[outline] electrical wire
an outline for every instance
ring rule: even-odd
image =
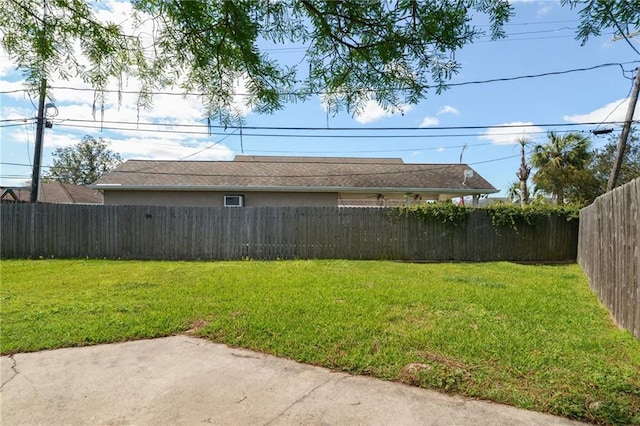
[[[198,143],[198,146],[194,147],[193,146],[183,145],[178,142],[170,143],[165,143],[155,140],[147,140],[139,143],[150,144],[156,146],[165,146],[175,148],[199,148],[202,143]],[[82,136],[81,132],[63,129],[59,123],[54,126],[56,133],[64,134],[76,137],[80,137]],[[121,141],[121,139],[113,138],[106,137],[106,139],[112,142],[115,141]],[[126,141],[131,144],[137,144],[135,142]],[[97,125],[94,129],[98,129]]]
[[[244,132],[243,137],[314,139],[318,138],[329,139],[368,139],[406,139],[410,138],[419,139],[472,137],[480,137],[487,136],[486,133],[448,134],[438,134],[406,135],[391,134],[385,135],[378,134],[370,135],[341,135],[333,134],[323,135],[313,134],[251,133]],[[163,129],[145,129],[110,126],[67,124],[65,123],[56,125],[60,127],[127,132],[139,132],[159,134],[209,136],[221,136],[230,137],[228,133],[200,131],[171,130]],[[509,126],[498,125],[494,126],[474,126],[443,128],[438,128],[433,130],[464,129],[520,128],[527,127],[535,127],[536,125],[515,125]],[[537,125],[539,127],[566,127],[596,125],[600,123],[588,122],[590,123],[562,123]],[[355,129],[350,130],[379,131],[384,130],[393,131],[422,130],[419,128],[359,129]],[[286,128],[281,130],[326,130],[328,129],[298,128]],[[518,136],[521,132],[501,133],[501,136]],[[527,134],[544,134],[548,131],[532,131]],[[573,130],[553,130],[557,133],[568,133]],[[609,124],[620,124],[623,122],[612,122]],[[349,127],[335,130],[349,130]]]
[[[34,121],[36,120],[35,117],[30,117],[32,118],[23,117],[25,118],[20,118],[4,119],[0,119],[0,123],[9,122],[17,122],[15,121],[21,122]]]
[[[457,87],[469,85],[484,84],[498,82],[502,82],[543,77],[568,74],[578,72],[583,72],[613,66],[619,66],[622,70],[624,75],[624,70],[623,65],[627,65],[633,63],[639,63],[640,61],[630,61],[632,62],[620,63],[608,63],[592,66],[590,67],[576,68],[568,70],[557,71],[535,74],[504,78],[499,78],[475,81],[445,84],[445,87]]]
[[[32,160],[31,162],[32,154],[30,148],[30,142],[31,136],[30,138],[28,123],[24,123],[25,128],[26,144],[27,152],[27,156],[29,163],[30,167],[32,167]]]
[[[329,128],[323,127],[283,126],[277,126],[215,125],[207,126],[203,124],[182,124],[151,122],[119,121],[113,121],[103,120],[99,123],[121,125],[150,126],[163,126],[168,127],[232,129],[238,130],[242,127],[243,130],[258,130],[299,131],[324,132],[333,133],[338,131],[359,132],[400,131],[414,131],[425,132],[445,130],[475,130],[500,128],[501,129],[515,128],[550,127],[570,127],[596,125],[600,122],[555,123],[508,124],[486,125],[452,126],[408,127],[333,127]],[[56,124],[60,126],[81,127],[81,125],[72,125],[66,124],[67,122],[80,123],[95,123],[95,120],[81,119],[64,119],[64,123]],[[121,130],[129,130],[152,131],[154,129],[131,129],[127,128]],[[625,121],[616,121],[611,124],[621,124]],[[176,131],[161,129],[161,130],[173,133]],[[94,128],[101,128],[96,123]],[[225,136],[229,133],[223,133]]]
[[[17,123],[13,124],[4,124],[0,125],[0,128],[6,128],[20,126],[24,125],[26,123]]]
[[[193,153],[179,159],[179,161],[182,161],[195,156],[221,143],[228,138],[234,134],[237,130],[237,129],[230,134],[226,136],[218,141],[207,146]]]
[[[313,154],[327,154],[340,153],[344,154],[349,153],[390,153],[405,152],[428,151],[435,151],[447,149],[454,149],[461,148],[466,145],[455,145],[451,146],[425,147],[420,147],[404,149],[376,150],[365,150],[343,151],[304,151],[298,150],[294,151],[290,150],[245,150],[245,152],[264,153],[279,153],[277,154],[288,153]],[[472,147],[494,145],[491,141],[486,143],[468,144],[465,146]]]
[[[0,175],[0,178],[9,179],[26,179],[31,177],[31,175]]]
[[[630,61],[619,63],[604,63],[588,67],[576,68],[565,70],[546,72],[542,73],[500,78],[444,84],[446,88],[455,87],[460,87],[470,85],[486,84],[498,82],[504,82],[544,77],[596,70],[597,69],[615,66],[620,68],[624,71],[624,65],[640,63],[640,61]],[[204,93],[188,92],[184,93],[176,92],[156,91],[158,92],[149,92],[150,95],[185,96],[204,96]],[[95,91],[95,89],[89,88],[78,88],[67,86],[48,86],[49,89],[77,91]],[[303,96],[310,95],[326,95],[328,92],[304,92],[281,92],[280,95],[299,95]],[[104,89],[100,92],[108,93],[131,94],[140,95],[139,91],[111,89]],[[246,97],[253,95],[246,93],[231,93],[232,96],[242,96]],[[21,90],[11,90],[9,91],[0,91],[0,94],[14,93]],[[370,92],[375,92],[375,89],[369,89]],[[24,92],[28,89],[22,89]]]
[[[617,104],[601,122],[597,125],[595,129],[593,129],[594,131],[599,129],[601,125],[603,125],[616,110],[626,101],[627,101],[631,93],[633,86],[631,86],[627,95]]]

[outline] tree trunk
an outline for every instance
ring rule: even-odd
[[[521,146],[521,164],[519,169],[516,174],[520,181],[520,201],[521,207],[524,207],[529,201],[527,185],[527,181],[529,177],[531,169],[527,164],[525,154],[525,148],[527,141],[524,137],[518,140]]]
[[[520,183],[520,203],[523,208],[526,204],[528,204],[529,199],[528,195],[527,180],[521,180]]]

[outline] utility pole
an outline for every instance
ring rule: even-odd
[[[30,202],[33,204],[38,202],[41,168],[44,132],[46,121],[45,101],[46,101],[46,77],[44,62],[42,62],[40,72],[41,72],[39,94],[39,101],[37,117],[36,138],[35,142],[34,157],[31,183]],[[39,41],[41,45],[45,45],[47,29],[47,0],[44,0],[43,5],[42,27],[39,32]]]
[[[39,93],[39,102],[37,120],[36,136],[31,184],[30,203],[37,203],[38,199],[39,186],[41,167],[44,130],[46,121],[45,112],[46,84],[46,79],[42,78],[41,81]]]
[[[607,187],[607,192],[614,190],[623,159],[634,113],[640,89],[640,68],[636,68],[636,76],[632,93],[629,104],[625,121],[618,146],[616,156],[608,182]],[[628,34],[621,34],[613,38],[612,41],[616,41],[624,39],[630,46],[637,54],[638,50],[631,44],[630,38],[640,34],[640,31]],[[618,29],[622,32],[622,31],[618,25]]]
[[[624,153],[626,149],[628,136],[629,134],[640,90],[640,67],[636,69],[636,75],[632,92],[629,102],[629,104],[619,143],[618,143],[616,156],[608,182],[607,191],[608,192],[614,189],[619,173],[620,168],[624,157]]]

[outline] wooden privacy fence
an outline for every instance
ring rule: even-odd
[[[596,199],[594,203],[580,211],[578,262],[589,279],[590,285],[604,305],[608,308],[616,322],[640,339],[640,178],[639,178]]]
[[[575,260],[577,245],[577,224],[560,217],[541,218],[534,226],[526,225],[518,226],[517,232],[507,227],[493,228],[488,211],[474,210],[463,224],[455,225],[423,221],[411,215],[399,215],[397,210],[390,208],[326,208],[284,207],[228,208],[139,206],[113,206],[4,204],[1,208],[0,250],[2,258],[31,258],[46,257],[69,258],[150,259],[308,259],[313,258],[477,261],[503,260],[524,261],[552,261]]]

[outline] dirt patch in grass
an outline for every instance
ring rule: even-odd
[[[198,319],[190,323],[189,328],[189,329],[185,331],[185,334],[192,336],[197,336],[201,330],[207,326],[210,322],[210,320],[202,319]]]

